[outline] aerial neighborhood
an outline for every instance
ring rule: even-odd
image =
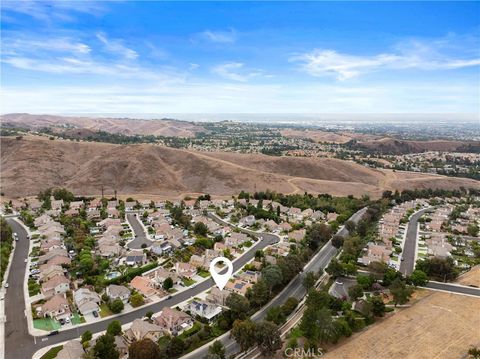
[[[331,238],[332,246],[344,249],[324,270],[333,278],[351,277],[359,270],[377,270],[380,263],[396,273],[405,265],[404,256],[413,255],[418,262],[412,277],[422,269],[428,273],[426,261],[443,260],[451,264],[451,271],[445,275],[454,277],[479,262],[480,249],[478,242],[480,205],[477,197],[438,196],[413,192],[409,197],[385,192],[383,208],[370,205],[359,222],[350,220],[352,213],[368,203],[369,199],[339,198],[328,196],[286,196],[269,193],[250,194],[242,192],[238,196],[226,199],[212,199],[208,195],[176,201],[162,201],[109,198],[76,197],[65,189],[49,189],[32,198],[2,203],[3,213],[18,215],[28,230],[29,254],[25,262],[28,273],[26,297],[30,307],[27,313],[29,328],[36,333],[54,333],[107,320],[120,356],[126,358],[136,342],[149,339],[174,356],[196,348],[232,328],[235,318],[244,318],[242,314],[236,314],[237,306],[247,305],[244,310],[259,308],[281,288],[299,269],[309,258]],[[370,290],[375,300],[387,301],[388,283],[384,280],[381,286],[372,276],[367,286],[364,274],[358,274],[356,284],[337,278],[328,293],[340,300],[351,300],[353,309],[365,317]],[[237,264],[233,274],[222,291],[215,286],[196,288],[211,279],[210,264],[216,257],[225,257]],[[86,335],[80,348],[76,340],[69,342],[59,352],[60,357],[94,348],[99,337]],[[417,244],[412,255],[404,251],[408,236],[407,229],[414,216],[418,216]],[[145,308],[150,308],[119,331],[110,328],[121,324],[116,317]],[[299,301],[293,296],[283,310],[288,317]],[[321,269],[311,274],[314,282],[323,278]],[[193,293],[180,301],[175,301],[176,295],[185,292]],[[350,237],[335,235],[344,229],[350,231]],[[182,349],[177,352],[171,347],[180,340]],[[427,273],[431,278],[441,274]]]

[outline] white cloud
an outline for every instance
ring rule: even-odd
[[[106,9],[104,5],[97,1],[59,1],[17,0],[15,1],[12,0],[8,1],[2,1],[2,13],[19,13],[30,16],[35,19],[47,22],[58,21],[62,21],[71,22],[76,20],[74,14],[86,13],[96,16],[104,13]],[[16,22],[13,17],[7,17],[2,16],[2,21],[6,18],[10,22]]]
[[[98,39],[102,42],[106,50],[110,52],[121,56],[128,60],[135,60],[139,56],[137,52],[125,46],[121,40],[115,39],[108,39],[104,33],[100,32],[96,34]]]
[[[329,75],[333,75],[339,80],[346,80],[363,74],[368,72],[386,69],[402,70],[407,69],[434,70],[441,70],[456,69],[480,65],[480,58],[477,53],[473,53],[457,51],[448,51],[453,52],[455,56],[446,54],[449,48],[450,40],[443,39],[429,43],[416,40],[406,41],[396,45],[395,52],[376,54],[378,55],[363,56],[341,53],[331,49],[316,49],[302,54],[296,55],[290,58],[290,62],[297,62],[301,64],[301,69],[310,75],[319,77]]]
[[[215,66],[212,70],[214,73],[228,80],[236,81],[241,82],[245,82],[252,78],[261,74],[262,73],[260,70],[246,71],[244,69],[244,64],[239,62],[229,62]]]
[[[204,40],[205,40],[216,43],[226,44],[230,44],[235,42],[237,38],[237,33],[235,30],[231,29],[228,31],[219,31],[207,30],[198,34],[198,37]]]
[[[12,36],[5,37],[5,33],[4,36],[2,50],[2,54],[12,54],[16,53],[44,51],[55,52],[65,52],[81,54],[87,54],[91,52],[91,47],[82,42],[66,37],[52,38],[54,37],[40,38],[33,36],[26,38],[19,37],[17,33]]]

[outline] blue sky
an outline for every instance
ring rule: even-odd
[[[212,113],[420,113],[447,112],[480,113],[480,2],[364,2],[132,2],[2,1],[2,45],[1,52],[2,112],[123,114]]]

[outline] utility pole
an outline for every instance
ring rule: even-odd
[[[101,195],[103,201],[104,198],[104,188],[102,184],[101,191]]]
[[[117,191],[115,188],[114,193],[115,200],[117,200]]]

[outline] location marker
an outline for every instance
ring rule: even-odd
[[[224,290],[223,289],[227,283],[231,276],[233,272],[233,266],[232,262],[228,259],[224,257],[218,257],[213,260],[212,261],[210,265],[210,272],[216,284],[220,290]],[[215,266],[218,262],[222,262],[226,264],[227,268],[227,272],[225,274],[221,274],[216,272]]]

